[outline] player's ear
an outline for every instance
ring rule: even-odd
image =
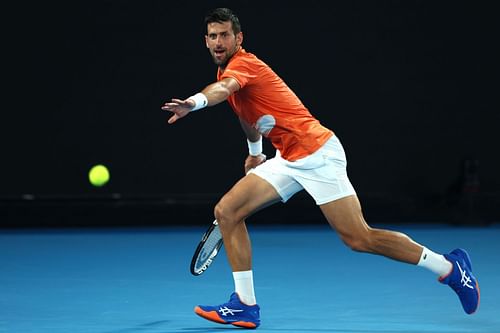
[[[243,40],[243,32],[239,32],[236,36],[236,42],[237,46],[240,46],[242,44]]]
[[[205,35],[205,43],[207,48],[209,48],[208,41],[208,35]]]

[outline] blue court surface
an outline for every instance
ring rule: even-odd
[[[232,276],[223,250],[212,266],[200,277],[192,276],[189,271],[190,259],[205,227],[142,229],[80,229],[0,230],[0,332],[19,333],[135,333],[159,333],[236,332],[244,329],[208,322],[192,313],[196,304],[218,304],[227,301],[233,289]],[[418,267],[400,263],[376,256],[352,252],[344,246],[335,233],[326,226],[250,226],[254,255],[254,274],[257,300],[261,307],[261,324],[257,332],[407,333],[430,332],[500,332],[500,226],[472,227],[386,225],[382,227],[403,231],[418,242],[437,252],[446,252],[462,246],[470,252],[474,272],[481,285],[481,304],[477,313],[471,316],[464,313],[457,297],[448,286],[439,284],[433,273]]]

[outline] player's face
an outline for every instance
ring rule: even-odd
[[[221,23],[214,22],[207,25],[206,45],[216,64],[224,68],[228,61],[238,50],[242,42],[243,37],[241,32],[235,35],[232,29],[232,23],[229,21]]]

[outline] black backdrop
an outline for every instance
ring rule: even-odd
[[[389,210],[397,218],[441,219],[438,210],[472,192],[476,206],[491,219],[499,218],[496,206],[500,185],[497,130],[499,123],[497,60],[498,22],[491,2],[429,1],[346,1],[306,1],[298,4],[286,1],[113,1],[12,4],[5,8],[7,31],[4,42],[4,98],[2,116],[1,200],[4,221],[27,209],[35,202],[51,200],[53,205],[88,199],[136,200],[191,204],[204,201],[210,206],[242,175],[246,144],[237,119],[226,104],[198,112],[172,125],[167,125],[168,115],[160,110],[162,103],[173,97],[187,97],[213,81],[216,70],[205,47],[203,17],[207,9],[228,5],[239,15],[244,33],[244,47],[264,60],[283,78],[321,122],[335,131],[346,148],[351,179],[373,218],[383,220]],[[103,188],[92,187],[87,180],[88,168],[99,163],[107,165],[111,172],[111,182]],[[304,194],[289,204],[312,203]],[[465,160],[475,166],[463,173]],[[264,148],[269,156],[273,152],[269,145]]]

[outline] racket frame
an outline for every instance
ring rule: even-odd
[[[223,244],[222,237],[221,238],[214,249],[209,255],[207,259],[200,269],[196,270],[195,267],[201,252],[206,242],[214,230],[218,228],[218,224],[217,220],[214,220],[207,230],[203,235],[194,253],[193,257],[191,261],[190,269],[191,275],[198,276],[205,272],[208,268],[213,262]]]

